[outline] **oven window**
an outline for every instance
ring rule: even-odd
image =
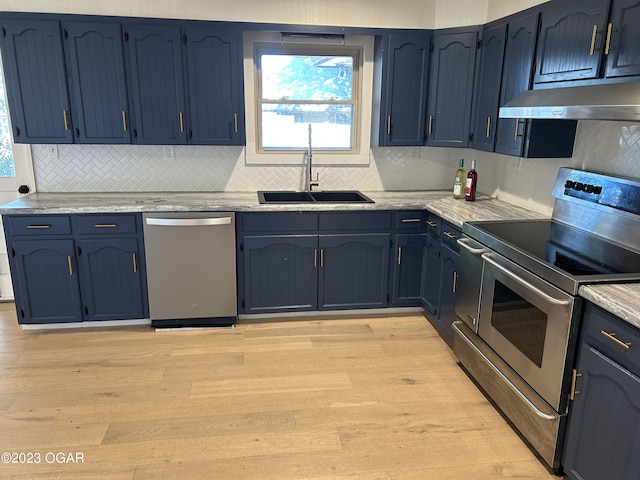
[[[500,282],[496,280],[495,285],[492,309],[491,324],[495,329],[538,367],[542,366],[543,351],[548,318],[546,314]]]

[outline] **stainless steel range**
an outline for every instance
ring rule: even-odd
[[[580,285],[594,283],[640,281],[640,180],[613,177],[597,173],[561,168],[553,192],[555,199],[552,220],[470,222],[463,225],[464,238],[458,240],[462,248],[456,313],[460,320],[454,324],[454,351],[463,366],[551,468],[557,469],[559,465],[572,379],[571,375],[583,300],[577,295]]]

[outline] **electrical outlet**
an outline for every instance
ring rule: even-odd
[[[171,145],[165,145],[164,148],[164,156],[165,160],[173,160],[175,157],[175,146]]]
[[[48,145],[48,159],[51,161],[56,161],[58,158],[58,148],[56,144],[51,144],[53,145]]]

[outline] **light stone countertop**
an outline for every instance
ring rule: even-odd
[[[48,193],[34,193],[0,206],[0,214],[6,215],[39,214],[109,213],[138,212],[232,211],[237,212],[262,211],[355,211],[382,210],[428,210],[461,228],[463,221],[478,220],[506,220],[540,218],[546,218],[540,214],[485,195],[478,195],[476,203],[453,199],[449,191],[435,191],[363,191],[374,203],[310,203],[288,204],[259,204],[256,192],[186,192]]]
[[[579,295],[611,313],[637,328],[640,328],[640,283],[628,283],[624,284],[613,284],[585,285],[580,287],[579,291]]]

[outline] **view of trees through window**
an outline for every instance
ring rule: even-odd
[[[5,90],[4,77],[0,62],[0,177],[15,177],[15,171],[11,138],[11,133],[9,123],[8,112],[6,102],[6,94]]]
[[[263,150],[298,150],[308,148],[308,125],[312,123],[313,139],[313,149],[348,151],[353,148],[354,114],[356,100],[354,93],[354,56],[300,55],[296,54],[264,53],[260,55],[261,88],[260,103],[262,146]]]

